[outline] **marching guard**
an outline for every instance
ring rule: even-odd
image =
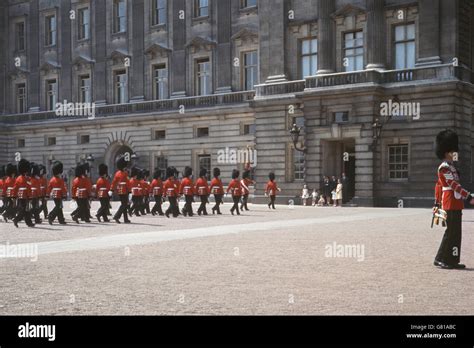
[[[13,220],[15,227],[18,227],[18,222],[24,219],[28,227],[33,227],[35,226],[31,219],[31,208],[30,204],[31,190],[31,184],[30,179],[28,175],[30,171],[30,164],[26,159],[21,159],[18,164],[18,172],[19,176],[16,178],[14,186],[14,195],[17,199],[17,213]]]
[[[249,211],[247,204],[248,204],[248,199],[250,192],[250,191],[249,187],[255,183],[254,181],[250,179],[250,172],[251,171],[247,170],[243,172],[242,177],[241,183],[242,189],[242,202],[240,208],[243,212],[243,210]]]
[[[4,193],[4,180],[6,179],[5,170],[5,166],[1,165],[3,166],[0,166],[0,198],[2,201],[2,205],[0,208],[0,214],[3,214],[6,205],[6,201]]]
[[[215,199],[215,204],[213,208],[212,209],[213,214],[215,214],[222,215],[221,211],[220,210],[220,205],[223,204],[223,197],[225,193],[224,190],[222,182],[220,178],[221,172],[219,168],[214,168],[213,171],[213,175],[214,177],[211,182],[210,190],[213,194]]]
[[[265,191],[265,195],[270,197],[270,201],[268,204],[269,209],[274,208],[272,209],[276,209],[275,206],[276,194],[281,191],[280,187],[279,189],[276,182],[275,181],[275,175],[273,172],[269,172],[269,180],[266,186]]]
[[[41,224],[42,222],[40,215],[40,203],[39,205],[41,188],[40,185],[40,169],[38,164],[32,163],[31,166],[31,174],[30,178],[31,186],[31,206],[32,218],[33,216],[36,224]]]
[[[444,269],[464,269],[465,265],[460,263],[461,251],[462,229],[462,211],[464,207],[464,200],[470,199],[470,204],[474,204],[474,194],[469,192],[461,187],[460,183],[460,176],[454,164],[455,157],[459,150],[459,144],[458,135],[454,132],[450,130],[446,130],[439,133],[436,138],[436,155],[442,162],[438,169],[438,180],[435,190],[436,201],[434,210],[441,209],[446,212],[446,223],[447,227],[437,254],[435,258],[434,265]]]
[[[17,172],[17,167],[11,163],[8,163],[5,168],[6,177],[4,180],[3,188],[5,200],[4,198],[4,211],[2,215],[5,222],[8,222],[8,219],[13,219],[16,213],[15,208],[15,196],[14,189]]]
[[[178,192],[179,188],[176,181],[175,175],[177,175],[176,169],[173,167],[168,167],[166,170],[166,175],[167,179],[163,185],[163,197],[168,197],[169,202],[169,206],[165,213],[165,214],[168,219],[171,213],[175,219],[179,214],[178,197],[179,193]]]
[[[201,202],[200,206],[197,211],[199,216],[202,214],[204,215],[208,215],[208,213],[205,205],[209,203],[208,196],[209,198],[209,188],[207,178],[207,171],[204,167],[200,172],[199,177],[196,182],[196,192],[199,197]]]
[[[40,205],[38,209],[40,215],[42,211],[43,212],[45,221],[48,217],[48,211],[46,193],[48,182],[46,176],[46,168],[43,164],[39,164],[39,180],[40,186],[39,201]]]
[[[185,199],[185,204],[182,210],[182,215],[192,217],[194,214],[193,210],[192,205],[194,198],[194,184],[192,178],[192,170],[190,167],[186,167],[184,170],[183,178],[180,185],[179,192],[180,195],[184,195]]]
[[[61,176],[63,172],[63,164],[59,161],[55,161],[52,166],[52,172],[53,176],[50,180],[47,186],[46,193],[46,197],[49,197],[53,199],[55,205],[52,211],[48,215],[48,222],[51,226],[57,217],[59,224],[64,225],[66,224],[63,212],[63,205],[62,201],[67,198],[67,190],[65,182]]]
[[[99,222],[101,222],[101,217],[105,223],[110,221],[108,218],[109,212],[110,198],[109,194],[111,185],[108,179],[108,166],[104,164],[100,164],[98,168],[100,177],[98,179],[95,186],[96,190],[96,196],[100,203],[100,207],[96,213],[96,217]]]
[[[151,192],[153,195],[155,200],[155,204],[150,213],[154,216],[158,213],[161,216],[165,215],[164,214],[162,210],[162,204],[163,198],[162,200],[163,192],[163,184],[161,178],[161,170],[157,168],[154,172],[153,176],[153,180],[150,187]]]
[[[128,206],[128,195],[130,190],[130,186],[128,176],[126,169],[130,162],[126,161],[125,157],[121,156],[117,161],[116,165],[118,169],[114,176],[111,186],[111,191],[110,196],[114,190],[118,194],[121,204],[119,208],[114,216],[115,221],[120,224],[120,219],[123,215],[124,219],[124,223],[132,223],[129,219],[127,214]]]
[[[151,213],[149,205],[150,199],[149,201],[150,191],[150,183],[149,181],[150,171],[144,168],[143,172],[141,184],[143,189],[143,215],[149,214]]]
[[[72,183],[72,192],[71,196],[77,202],[77,207],[71,214],[72,220],[79,224],[79,219],[87,223],[90,223],[90,215],[89,200],[90,194],[92,189],[90,180],[88,180],[87,175],[88,165],[79,163],[75,170],[75,178]]]
[[[234,169],[232,173],[232,180],[228,186],[227,191],[227,193],[231,192],[232,197],[233,201],[233,205],[230,211],[232,215],[234,215],[234,211],[236,211],[237,215],[240,215],[239,207],[239,203],[242,195],[242,191],[241,182],[239,179],[240,173],[238,170]]]
[[[131,217],[134,213],[138,218],[143,212],[142,206],[143,190],[142,185],[140,177],[141,170],[137,167],[133,167],[130,174],[131,176],[129,183],[131,190],[132,197],[131,198],[132,203],[128,212]]]

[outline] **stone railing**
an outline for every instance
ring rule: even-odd
[[[181,105],[188,109],[211,107],[219,105],[231,104],[246,103],[254,99],[255,95],[255,91],[245,91],[243,92],[235,92],[224,94],[219,94],[204,96],[188,97],[176,99],[172,99],[157,101],[151,101],[123,104],[103,105],[95,107],[95,118],[101,118],[127,114],[136,114],[174,110],[178,111]],[[87,118],[87,116],[59,116],[53,111],[47,111],[45,112],[37,112],[20,114],[4,115],[0,115],[0,122],[6,124],[11,124],[44,121],[50,120]]]
[[[256,96],[257,98],[262,96],[275,95],[291,94],[303,91],[305,88],[305,80],[298,80],[294,81],[282,82],[271,84],[263,84],[255,86],[256,88]]]

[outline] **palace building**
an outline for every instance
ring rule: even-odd
[[[56,159],[63,162],[71,177],[76,162],[94,159],[92,176],[96,176],[98,163],[107,163],[112,173],[116,156],[126,152],[132,153],[138,166],[152,170],[172,165],[180,169],[191,164],[194,169],[220,167],[227,182],[234,167],[245,168],[245,160],[234,161],[221,153],[256,154],[253,175],[256,181],[255,201],[261,200],[268,173],[273,170],[282,189],[281,203],[299,195],[304,182],[310,189],[319,187],[323,176],[340,176],[344,171],[349,179],[351,203],[363,206],[426,206],[432,204],[438,161],[433,152],[435,134],[446,128],[453,128],[460,136],[461,146],[458,162],[464,186],[474,191],[474,2],[469,0],[76,0],[5,0],[0,3],[0,163],[14,162],[17,153],[29,160],[49,165]],[[93,114],[56,112],[57,103],[73,105],[76,112],[81,105],[92,105]],[[289,134],[294,123],[302,129],[298,140]]]

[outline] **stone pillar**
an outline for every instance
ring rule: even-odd
[[[144,0],[134,0],[132,3],[132,35],[133,39],[131,40],[132,50],[131,48],[132,53],[131,64],[132,68],[131,83],[131,95],[130,102],[142,101],[145,99],[144,94],[144,31],[143,16],[145,12],[144,9]]]
[[[366,68],[369,69],[385,69],[386,61],[386,42],[385,17],[384,0],[367,0],[367,16],[368,14],[367,23],[367,52],[368,62]]]
[[[231,53],[232,49],[231,42],[231,27],[232,23],[231,12],[231,0],[219,0],[217,3],[217,53],[216,80],[217,84],[216,93],[224,93],[232,91],[232,60]]]
[[[7,113],[7,100],[6,102],[7,94],[7,75],[6,77],[7,69],[7,59],[8,51],[10,51],[6,49],[6,35],[0,35],[0,92],[0,114]],[[6,28],[8,24],[7,9],[5,3],[0,3],[0,32],[7,33]]]
[[[170,2],[172,5],[173,20],[172,37],[172,50],[170,62],[172,74],[171,75],[171,98],[178,98],[186,96],[186,52],[185,48],[186,40],[186,23],[185,19],[180,19],[180,11],[186,11],[186,7],[185,0],[174,0]]]
[[[102,105],[107,103],[107,53],[107,42],[106,19],[106,1],[93,1],[95,14],[95,26],[93,27],[95,30],[95,44],[93,48],[95,51],[95,56],[92,58],[95,59],[94,70],[94,79],[93,84],[94,100],[97,105]]]
[[[38,5],[39,7],[39,1],[33,1],[28,4],[30,4],[30,9],[28,19],[29,23],[28,42],[29,55],[28,64],[30,71],[28,85],[28,95],[29,111],[35,112],[40,110],[40,73],[39,69],[40,61],[39,52],[40,46],[43,42],[44,38],[39,38],[39,17],[40,15]]]
[[[72,78],[71,55],[71,21],[69,18],[71,7],[70,2],[63,2],[60,8],[60,21],[57,28],[61,28],[60,34],[61,38],[60,47],[58,47],[58,61],[61,66],[59,96],[58,102],[63,100],[72,101]]]
[[[259,0],[259,33],[260,37],[259,42],[260,60],[259,64],[260,70],[260,81],[267,83],[279,82],[287,80],[285,62],[285,36],[288,17],[284,0]]]
[[[318,0],[318,69],[317,74],[326,74],[335,72],[335,40],[334,27],[335,25],[331,16],[335,8],[335,0]]]
[[[416,63],[416,67],[443,63],[440,57],[440,0],[419,0],[419,20],[417,37],[421,38],[423,39],[417,40],[418,46],[418,59]]]

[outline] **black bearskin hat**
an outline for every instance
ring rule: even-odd
[[[234,169],[232,173],[232,179],[236,179],[238,178],[240,174],[239,170],[235,169]]]
[[[175,168],[177,167],[172,166],[174,167],[171,167],[173,171],[173,176],[176,178],[178,178],[179,175],[179,171]]]
[[[242,177],[243,179],[250,178],[250,171],[247,170],[243,172]]]
[[[46,168],[43,164],[39,164],[40,176],[46,175]]]
[[[17,175],[17,167],[11,163],[8,163],[5,168],[5,172],[7,176]]]
[[[217,178],[218,177],[221,175],[221,172],[219,168],[214,168],[213,171],[213,176]]]
[[[174,177],[175,175],[175,168],[173,167],[168,167],[166,170],[166,177],[169,178]]]
[[[108,174],[108,167],[107,165],[102,163],[103,164],[100,164],[98,168],[99,174],[101,176],[109,175]]]
[[[185,177],[190,177],[192,174],[192,168],[187,166],[188,167],[185,167],[183,175]]]
[[[206,177],[207,175],[207,169],[203,168],[201,168],[199,175],[201,177]]]
[[[3,165],[1,166],[0,167],[0,179],[4,177],[5,177],[5,166]]]
[[[62,162],[58,161],[55,161],[52,167],[52,172],[54,176],[55,176],[59,175],[63,173],[63,166]]]
[[[131,177],[135,177],[136,175],[138,177],[140,173],[140,169],[136,167],[132,167],[131,171],[130,173]]]
[[[159,168],[155,168],[153,175],[153,178],[156,179],[160,179],[162,174],[162,172]]]
[[[31,176],[39,176],[40,174],[40,169],[39,165],[35,163],[31,163],[31,171],[30,169]]]
[[[436,155],[440,160],[444,159],[446,153],[451,152],[459,152],[459,145],[458,135],[453,131],[448,129],[441,132],[437,135],[436,140]]]
[[[269,179],[272,181],[276,180],[275,179],[275,174],[272,172],[270,172],[269,175]]]
[[[144,179],[148,179],[150,175],[150,171],[148,169],[144,169],[143,171],[143,175]]]
[[[84,175],[85,173],[85,167],[82,165],[84,164],[78,163],[75,169],[75,177],[80,177]]]
[[[138,167],[138,172],[137,179],[141,180],[144,179],[144,170],[139,168]]]
[[[130,162],[128,161],[126,161],[125,156],[121,156],[117,159],[116,164],[116,166],[118,169],[123,171],[128,166]]]
[[[18,172],[20,175],[27,174],[30,172],[30,164],[27,160],[23,159],[21,159],[18,164]]]

